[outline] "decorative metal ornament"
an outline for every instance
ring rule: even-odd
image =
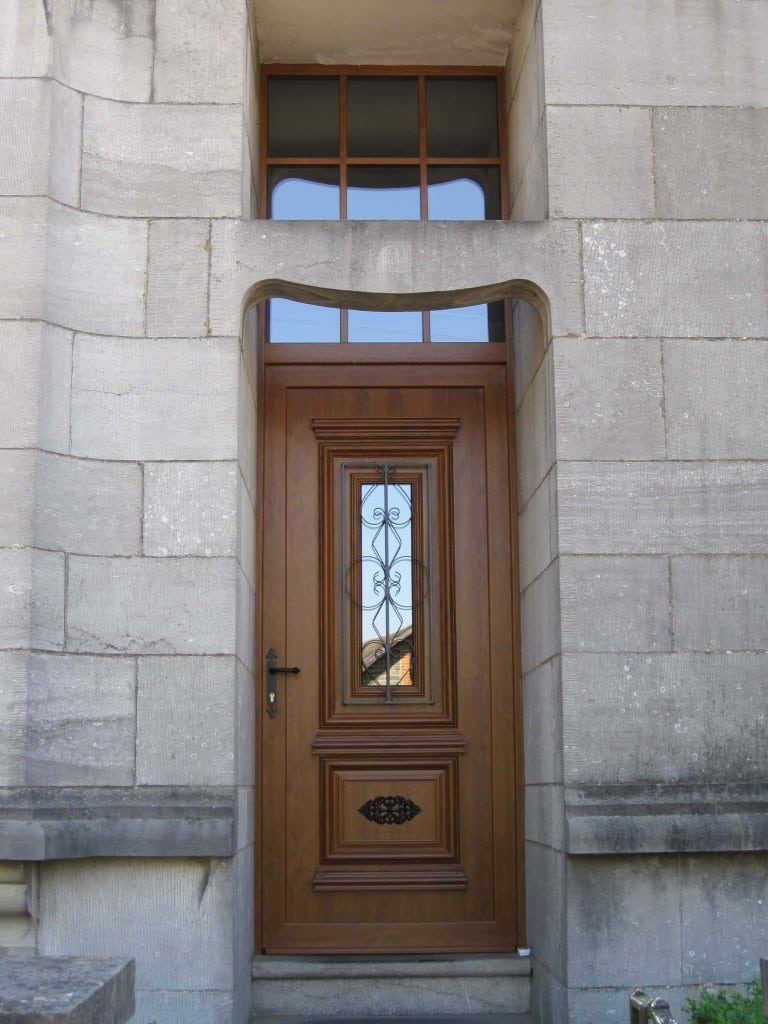
[[[381,825],[401,825],[413,819],[421,812],[421,808],[411,800],[399,795],[393,796],[378,796],[369,800],[359,808],[359,813],[370,822]]]

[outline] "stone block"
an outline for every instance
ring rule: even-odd
[[[3,484],[3,500],[0,504],[0,548],[4,547],[28,545],[32,543],[35,493],[36,453],[32,448],[23,450],[0,450],[0,478]]]
[[[568,988],[567,993],[567,1005],[560,1020],[568,1020],[569,1024],[592,1024],[596,1021],[624,1024],[629,1015],[629,995],[637,986],[634,981],[628,990],[626,986],[598,988],[594,987],[578,988]],[[682,1005],[684,996],[680,987],[667,987],[648,983],[653,998],[664,999],[669,1005],[675,1021],[684,1021]]]
[[[629,340],[585,339],[557,339],[553,344],[558,459],[586,461],[662,459],[666,456],[662,398],[661,346],[659,340],[639,339]]]
[[[549,204],[551,217],[604,218],[652,218],[654,214],[653,168],[650,112],[642,107],[598,106],[548,106],[547,111],[547,152],[549,175]]]
[[[257,451],[257,417],[255,396],[247,372],[245,359],[241,357],[239,361],[238,376],[238,464],[248,491],[251,496],[255,496],[257,487],[256,474],[259,457]]]
[[[204,1022],[208,1024],[231,1024],[236,1019],[233,1015],[233,999],[231,989],[214,991],[136,990],[136,1010],[134,1021],[138,1024],[149,1022],[183,1022],[187,1021]]]
[[[246,7],[244,0],[187,0],[182,5],[175,0],[157,0],[154,82],[154,101],[158,103],[239,103],[242,98],[242,77],[244,61],[244,49],[247,44]]]
[[[256,702],[262,695],[262,689],[256,685],[254,673],[238,661],[236,672],[235,761],[235,775],[236,783],[243,787],[253,786],[255,782],[255,771],[256,757],[254,724],[257,712]],[[250,790],[246,789],[247,799],[251,800]]]
[[[43,955],[84,955],[95,948],[104,957],[136,957],[136,991],[156,990],[173,992],[232,991],[232,921],[231,870],[228,861],[212,859],[195,860],[157,859],[141,860],[116,858],[101,860],[59,861],[41,865],[39,951]]]
[[[515,223],[507,221],[463,222],[378,222],[240,221],[226,219],[213,221],[210,313],[212,334],[240,336],[244,299],[260,297],[254,286],[274,278],[295,285],[339,292],[360,292],[385,308],[393,296],[419,304],[418,295],[473,289],[464,298],[481,303],[511,292],[514,282],[522,282],[520,292],[537,297],[526,282],[533,282],[548,298],[549,333],[562,336],[582,333],[580,244],[577,224],[569,222]]]
[[[27,653],[20,651],[1,651],[0,656],[0,676],[2,683],[0,690],[0,787],[21,786],[25,784],[25,758],[27,731]]]
[[[582,784],[673,782],[750,782],[763,778],[768,749],[768,731],[765,727],[764,679],[768,664],[768,653],[682,654],[563,655],[563,694],[565,782]]]
[[[660,463],[560,463],[558,469],[559,538],[562,553],[620,553],[631,554],[764,553],[768,544],[768,522],[764,513],[768,496],[768,463],[755,462],[672,462]]]
[[[539,577],[523,591],[521,599],[521,652],[523,673],[528,672],[560,652],[560,596],[559,591],[558,564],[555,560]]]
[[[525,793],[525,835],[528,842],[534,843],[560,851],[564,850],[563,786],[547,785],[527,785]]]
[[[124,1024],[132,1018],[135,1007],[134,996],[134,960],[124,961],[88,958],[58,958],[19,956],[8,956],[0,959],[0,1020],[12,1024],[47,1024],[53,1020],[73,1024]]]
[[[184,337],[205,336],[208,332],[208,275],[210,252],[210,223],[202,220],[157,220],[150,223],[147,313],[147,331],[150,335],[162,337]]]
[[[71,553],[101,555],[130,555],[140,553],[141,533],[142,478],[140,467],[135,465],[84,460],[42,452],[38,456],[36,502],[35,541],[41,548],[61,550]]]
[[[236,456],[238,344],[236,339],[152,340],[75,336],[72,406],[72,453],[93,458],[136,460],[228,460]]]
[[[664,341],[665,400],[669,457],[676,459],[768,459],[768,340],[722,340],[716,341],[675,339]]]
[[[40,447],[49,451],[67,453],[70,445],[70,408],[73,334],[60,328],[47,324],[42,329],[41,345],[39,409],[44,411],[44,415],[40,416],[38,426]]]
[[[545,326],[539,313],[530,303],[521,298],[514,302],[512,326],[514,353],[515,393],[515,403],[517,409],[534,378],[544,356],[548,342],[545,330]]]
[[[31,4],[26,0],[5,0],[0,7],[0,68],[4,77],[17,78],[43,77],[47,74],[50,49],[50,41],[47,30],[45,10],[42,4]]]
[[[241,472],[237,471],[237,503],[238,507],[237,518],[237,542],[238,562],[251,587],[255,592],[256,586],[256,513]]]
[[[553,410],[554,398],[554,379],[552,349],[549,348],[533,380],[520,405],[516,428],[518,487],[518,501],[524,505],[549,473],[555,461],[555,430]]]
[[[768,290],[764,287],[768,272],[768,225],[763,223],[671,222],[596,222],[583,226],[586,326],[588,335],[603,337],[768,337]]]
[[[233,657],[206,658],[182,657],[139,658],[138,677],[136,752],[137,785],[231,785],[234,780],[234,747],[236,700],[236,666]]]
[[[19,649],[34,647],[49,650],[61,649],[64,644],[64,556],[54,552],[38,551],[28,548],[9,548],[0,551],[0,648]]]
[[[563,779],[561,666],[559,657],[555,657],[523,676],[523,692],[525,780],[530,785],[560,784]]]
[[[247,669],[253,671],[255,658],[255,632],[253,626],[256,614],[256,607],[255,594],[245,575],[238,566],[237,575],[237,612],[236,635],[236,655]]]
[[[40,346],[41,324],[33,321],[0,322],[0,379],[3,383],[3,402],[0,411],[0,449],[34,447],[37,441],[38,397],[40,366]]]
[[[219,217],[240,216],[241,134],[241,110],[235,105],[196,105],[126,104],[86,97],[83,118],[82,205],[85,209],[117,216]]]
[[[661,557],[566,557],[560,558],[560,584],[563,651],[572,652],[629,651],[668,651],[672,649],[672,636],[670,618],[670,592],[668,559]]]
[[[550,472],[545,479],[533,493],[518,518],[519,578],[520,587],[524,588],[549,565],[557,551],[553,547],[552,524],[557,522],[556,495],[552,486],[556,473]]]
[[[187,555],[214,556],[233,555],[237,553],[237,494],[239,474],[236,462],[194,462],[168,463],[147,463],[144,468],[144,509],[143,534],[144,554],[155,556],[180,556]]]
[[[527,47],[514,82],[508,81],[508,118],[509,170],[510,184],[513,194],[517,192],[524,175],[541,126],[544,109],[544,87],[543,64],[541,49],[541,18],[539,14],[532,28]]]
[[[3,282],[3,288],[0,294],[0,319],[44,319],[44,283],[46,260],[46,238],[48,223],[48,206],[46,198],[2,197],[0,201],[0,278]]]
[[[81,92],[124,101],[149,102],[151,97],[154,39],[154,0],[132,0],[128,3],[111,0],[56,0],[53,10],[54,44],[53,75],[57,80]]]
[[[542,117],[539,127],[525,165],[520,182],[512,196],[511,219],[516,222],[543,221],[548,217],[549,204],[548,185],[548,174],[545,119]]]
[[[673,630],[677,649],[704,651],[743,651],[768,650],[768,559],[764,556],[712,556],[708,557],[682,557],[672,559]]]
[[[705,105],[764,106],[768,97],[768,71],[762,43],[768,33],[768,9],[764,3],[729,3],[700,4],[697,0],[682,0],[671,6],[666,0],[649,0],[631,7],[608,0],[549,0],[544,10],[544,44],[548,102],[554,104],[604,104],[701,106]]]
[[[52,107],[50,153],[50,163],[48,171],[49,196],[59,202],[76,208],[80,205],[81,166],[82,148],[83,95],[53,80],[51,84],[52,94],[51,99]]]
[[[43,78],[0,78],[0,195],[46,195],[48,180],[48,133],[50,114],[50,83]]]
[[[568,868],[567,924],[569,937],[568,964],[569,985],[573,987],[625,987],[627,1004],[630,991],[642,981],[644,986],[679,985],[682,981],[680,953],[681,941],[679,898],[679,864],[674,858],[641,858],[571,858]]]
[[[526,863],[527,941],[535,952],[535,956],[555,975],[562,976],[566,971],[567,935],[565,914],[566,900],[566,861],[562,853],[529,841],[526,845]]]
[[[234,654],[236,589],[236,563],[234,559],[168,558],[96,558],[72,555],[69,560],[67,641],[71,650],[112,653],[175,654]]]
[[[765,939],[768,928],[768,864],[764,853],[734,855],[683,857],[681,868],[681,902],[683,966],[686,981],[690,983],[725,984],[745,984],[758,974],[760,953],[765,952]]]
[[[653,111],[657,215],[662,218],[676,219],[685,218],[704,220],[768,220],[768,192],[765,169],[768,162],[768,109],[728,107],[666,107]]]
[[[27,785],[132,785],[134,781],[135,689],[135,661],[127,658],[100,658],[78,655],[45,655],[31,654],[29,659]]]
[[[52,205],[48,243],[47,318],[59,325],[95,333],[129,336],[143,335],[145,326],[145,297],[148,227],[145,221],[101,216]]]

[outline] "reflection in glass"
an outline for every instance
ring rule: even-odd
[[[414,78],[384,77],[351,77],[348,81],[348,154],[352,157],[414,157],[419,155],[418,92],[418,80]]]
[[[270,205],[269,216],[274,219],[291,220],[315,220],[340,219],[340,202],[339,173],[337,168],[274,168],[270,171],[269,180]]]
[[[361,577],[361,597],[360,604],[362,647],[362,682],[364,686],[382,687],[386,701],[392,700],[392,687],[414,686],[413,666],[414,654],[413,621],[414,592],[412,569],[412,488],[410,484],[393,482],[393,467],[385,465],[382,469],[383,482],[362,484],[360,495]]]
[[[325,76],[307,77],[270,77],[268,89],[268,157],[333,157],[339,154],[339,78]]]
[[[349,167],[348,178],[347,219],[383,220],[420,220],[420,198],[419,171],[417,167],[388,166],[374,167]]]
[[[389,312],[349,310],[349,342],[419,342],[423,341],[422,328],[422,312],[403,311]]]
[[[338,342],[340,338],[340,311],[336,309],[282,299],[271,299],[268,305],[269,343],[304,342]]]
[[[426,84],[427,114],[427,157],[496,157],[498,153],[497,88],[496,80],[492,78],[445,77],[441,78],[428,78]]]

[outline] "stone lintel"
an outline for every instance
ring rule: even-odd
[[[569,854],[589,855],[672,853],[741,852],[768,850],[768,785],[729,784],[711,785],[647,785],[568,787],[565,794],[566,828],[566,849]]]
[[[56,1021],[65,1024],[123,1024],[133,1016],[135,1008],[134,988],[135,980],[135,961],[65,957],[5,956],[0,961],[0,1024],[51,1024]]]
[[[189,788],[172,787],[104,788],[66,788],[40,787],[0,790],[0,860],[49,860],[104,857],[229,857],[235,853],[236,790],[227,787]]]

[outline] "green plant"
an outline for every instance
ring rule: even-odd
[[[715,992],[703,990],[694,998],[689,998],[685,1005],[685,1010],[690,1016],[690,1024],[768,1024],[768,1019],[763,1010],[761,987],[758,979],[754,979],[747,987],[744,994],[736,990],[729,992],[722,990]]]

